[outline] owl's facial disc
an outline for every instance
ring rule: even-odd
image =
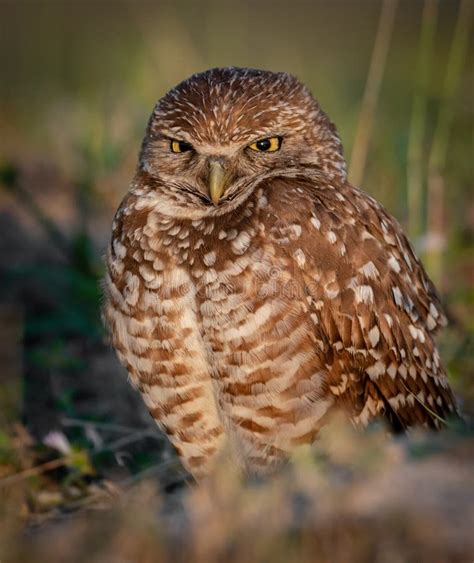
[[[268,166],[269,160],[273,160],[273,154],[279,151],[282,145],[283,136],[262,137],[247,143],[221,143],[219,138],[205,145],[195,144],[188,141],[173,139],[169,140],[168,150],[176,155],[177,162],[185,165],[188,172],[194,168],[197,182],[196,186],[203,195],[216,206],[220,203],[224,203],[223,198],[226,192],[232,188],[235,180],[247,178],[249,171],[253,175],[257,174],[261,165]],[[190,153],[185,156],[181,153]],[[268,157],[263,153],[269,153]]]
[[[188,217],[222,215],[236,208],[266,179],[280,175],[292,176],[296,173],[317,173],[337,182],[346,180],[346,167],[339,138],[334,127],[310,93],[297,79],[287,74],[252,69],[218,68],[191,76],[171,90],[158,102],[151,116],[140,156],[140,167],[153,179],[153,189],[159,192],[160,203],[168,212]]]

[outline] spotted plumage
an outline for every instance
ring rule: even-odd
[[[456,407],[432,335],[446,323],[436,292],[396,220],[371,197],[348,183],[341,144],[335,128],[306,88],[289,74],[231,68],[213,70],[190,77],[160,100],[151,116],[132,186],[116,214],[107,261],[105,318],[118,354],[159,426],[166,432],[188,470],[197,477],[207,474],[223,449],[247,472],[265,473],[284,460],[297,445],[312,443],[331,412],[340,407],[355,424],[363,426],[380,415],[397,431],[418,424],[436,428]]]

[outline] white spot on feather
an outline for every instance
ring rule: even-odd
[[[371,346],[374,347],[378,344],[380,337],[380,332],[378,327],[374,326],[369,332],[368,335]]]
[[[410,324],[408,327],[410,333],[412,337],[412,338],[416,340],[418,336],[418,332],[417,328],[413,325]]]
[[[114,239],[113,243],[113,247],[115,255],[119,258],[122,259],[125,257],[126,253],[126,248],[118,239]]]
[[[251,241],[250,236],[246,231],[242,231],[232,242],[231,245],[232,249],[235,254],[243,254],[247,250],[249,246]]]
[[[306,258],[304,253],[301,248],[299,248],[292,254],[295,259],[297,263],[300,268],[303,268],[306,262]]]
[[[348,378],[346,374],[343,374],[341,378],[341,382],[339,385],[335,386],[330,386],[330,389],[334,395],[338,396],[345,392],[346,388],[347,388]]]
[[[399,273],[401,269],[400,265],[397,259],[393,255],[389,257],[388,264],[389,266],[394,272]]]
[[[397,365],[393,362],[392,362],[387,369],[387,374],[393,379],[394,379],[397,373]]]
[[[403,302],[402,298],[402,294],[400,290],[397,286],[396,286],[392,288],[392,292],[395,302],[397,306],[401,307]]]
[[[399,407],[405,405],[406,401],[406,396],[402,393],[400,393],[395,396],[388,399],[388,401],[392,408],[396,411],[397,411]]]
[[[426,325],[427,327],[430,331],[435,329],[437,325],[435,320],[431,314],[428,314],[426,321]]]
[[[430,306],[429,311],[433,318],[436,319],[438,318],[439,314],[439,313],[437,309],[433,303],[430,303]]]
[[[376,379],[385,372],[385,367],[383,363],[379,361],[374,364],[374,365],[369,367],[365,370],[371,379]]]
[[[294,224],[290,226],[290,227],[293,233],[294,238],[298,238],[300,237],[302,233],[302,229],[301,225],[297,224]]]
[[[366,276],[367,278],[376,279],[379,274],[378,270],[372,261],[370,261],[365,264],[359,269],[359,272]]]
[[[211,266],[215,264],[216,260],[216,253],[213,251],[211,251],[203,256],[203,261],[206,266]]]
[[[314,324],[317,325],[319,322],[318,316],[314,313],[310,313],[312,314],[310,316]]]
[[[177,235],[180,231],[180,226],[178,225],[176,225],[169,229],[168,234],[173,236]]]
[[[357,303],[365,303],[369,304],[373,303],[374,299],[374,295],[372,287],[368,285],[362,285],[354,288],[355,296]]]
[[[331,244],[333,244],[337,241],[337,237],[333,230],[329,231],[328,232],[326,236],[328,240]]]
[[[376,238],[368,231],[366,230],[364,231],[363,231],[361,236],[361,240],[368,240]]]

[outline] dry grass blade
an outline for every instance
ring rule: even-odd
[[[86,428],[91,427],[100,430],[110,432],[128,434],[134,434],[138,432],[142,432],[141,428],[135,428],[123,425],[111,423],[96,422],[90,420],[66,417],[61,419],[61,425],[68,427],[75,427]]]
[[[454,100],[460,81],[469,43],[469,32],[472,21],[472,13],[473,5],[472,0],[463,0],[460,4],[455,28],[448,59],[442,101],[439,111],[438,119],[429,156],[428,169],[427,218],[427,236],[425,262],[429,272],[434,282],[439,285],[442,280],[442,255],[446,242],[445,197],[444,172],[454,112]]]
[[[446,426],[448,424],[447,420],[440,416],[427,406],[424,402],[419,399],[419,397],[410,390],[403,380],[401,380],[402,383],[408,393],[432,416],[444,425]]]
[[[16,484],[28,478],[37,476],[69,464],[72,459],[68,456],[56,459],[55,459],[39,465],[0,479],[0,488],[2,488]]]
[[[364,174],[375,113],[390,43],[398,0],[384,0],[380,16],[364,93],[362,101],[350,163],[349,172],[349,179],[355,185],[361,185]]]
[[[438,13],[438,0],[425,0],[421,28],[421,33],[419,45],[418,62],[416,70],[416,82],[413,103],[409,136],[408,151],[407,186],[408,210],[408,229],[410,237],[414,240],[421,236],[424,227],[423,212],[424,181],[423,158],[423,147],[426,130],[427,96],[432,60]]]
[[[134,433],[124,436],[113,441],[108,444],[106,444],[102,447],[95,450],[94,453],[99,453],[105,451],[115,451],[119,449],[137,442],[146,438],[151,438],[160,439],[159,435],[151,430],[140,430]]]
[[[67,455],[24,470],[0,479],[0,488],[2,488],[13,485],[31,477],[37,476],[64,466],[73,464],[78,461],[78,456],[82,457],[86,453],[91,453],[86,450],[76,453],[71,453],[71,455]],[[100,453],[106,451],[116,451],[124,447],[139,441],[147,437],[156,438],[157,434],[149,430],[141,430],[131,434],[121,437],[98,449],[94,450],[94,454]]]

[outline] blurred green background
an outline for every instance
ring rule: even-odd
[[[443,356],[456,391],[469,413],[473,405],[474,251],[474,95],[472,9],[471,1],[269,1],[82,1],[0,0],[0,275],[2,279],[0,310],[2,384],[0,398],[0,476],[50,458],[43,452],[22,459],[11,431],[21,421],[35,444],[52,430],[61,430],[76,449],[94,453],[91,466],[112,479],[137,473],[171,455],[156,431],[151,432],[150,420],[104,340],[99,316],[102,261],[113,213],[129,186],[147,119],[156,101],[169,89],[190,74],[216,66],[234,65],[289,71],[306,83],[339,129],[348,162],[367,134],[367,158],[351,164],[351,174],[359,176],[361,187],[379,199],[410,232],[442,294],[453,324],[441,338]],[[114,430],[106,424],[141,432],[136,440],[108,448]],[[377,43],[381,11],[387,15]],[[76,466],[81,476],[89,470]]]

